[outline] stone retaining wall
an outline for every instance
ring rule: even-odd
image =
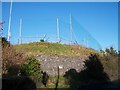
[[[46,72],[51,76],[55,76],[58,75],[58,67],[60,67],[59,72],[60,75],[64,75],[66,71],[67,71],[74,68],[75,69],[77,69],[75,70],[79,72],[82,68],[83,70],[83,65],[84,65],[83,61],[88,58],[86,57],[72,56],[56,56],[44,55],[40,55],[36,57],[40,62],[41,64],[41,69]]]

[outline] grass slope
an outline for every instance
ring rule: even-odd
[[[15,48],[19,50],[21,50],[25,52],[29,55],[37,55],[42,54],[53,55],[57,55],[72,56],[79,56],[90,55],[88,54],[98,52],[92,49],[88,48],[78,45],[68,45],[55,43],[43,42],[34,42],[32,43],[18,45],[14,45]]]

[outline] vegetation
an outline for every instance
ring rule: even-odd
[[[39,79],[41,78],[41,74],[40,63],[38,60],[32,57],[30,59],[29,57],[21,67],[21,75],[27,76],[31,76],[36,78]]]
[[[3,37],[2,40],[2,75],[4,76],[9,75],[7,76],[11,75],[9,76],[13,75],[13,76],[18,74],[16,73],[20,70],[18,70],[20,65],[23,63],[24,63],[24,59],[26,58],[23,52],[21,52],[15,49],[14,48],[6,39],[6,38]]]
[[[87,60],[83,62],[85,63],[84,65],[84,69],[79,72],[78,72],[74,69],[70,69],[70,70],[66,72],[64,76],[67,83],[68,84],[71,86],[69,87],[76,90],[77,88],[82,86],[84,85],[88,86],[86,85],[90,85],[98,83],[103,83],[108,81],[109,79],[108,75],[104,72],[104,70],[103,66],[100,61],[100,59],[99,59],[97,54],[91,54]]]
[[[65,75],[64,76],[60,76],[59,79],[58,88],[70,88],[76,90],[80,90],[77,88],[83,87],[83,86],[91,88],[92,86],[92,85],[97,88],[102,86],[96,86],[95,84],[101,83],[99,84],[102,84],[103,82],[103,86],[104,88],[104,83],[109,87],[113,84],[114,85],[113,83],[117,83],[118,81],[118,60],[117,55],[115,55],[111,56],[110,53],[108,57],[107,54],[105,58],[105,56],[101,56],[101,54],[91,54],[88,59],[84,61],[84,69],[82,71],[78,72],[73,68],[73,69],[71,68],[70,70],[66,71]],[[57,77],[50,77],[47,88],[54,88],[57,80]],[[112,84],[106,84],[106,83],[110,83],[112,82]],[[106,58],[107,56],[107,60]]]
[[[88,48],[78,45],[65,45],[56,43],[42,42],[35,42],[33,43],[25,44],[17,45],[13,46],[18,50],[22,50],[28,54],[29,55],[35,55],[44,54],[53,55],[57,55],[72,56],[79,56],[90,55],[88,54],[98,52],[92,49]]]
[[[70,85],[66,84],[65,79],[63,76],[60,76],[59,79],[58,87],[56,88],[69,88],[69,86]],[[55,87],[57,80],[57,76],[53,77],[50,77],[48,83],[47,88],[55,88]]]
[[[9,89],[16,90],[24,90],[22,89],[27,90],[25,89],[31,90],[35,90],[36,88],[36,81],[35,83],[34,78],[30,77],[30,75],[37,76],[38,79],[41,76],[39,75],[38,77],[38,75],[40,71],[40,67],[36,59],[32,58],[27,58],[29,57],[25,55],[25,53],[20,50],[19,51],[14,48],[13,45],[12,45],[6,40],[7,39],[3,37],[1,38],[2,46],[2,51],[1,50],[0,52],[2,52],[2,83],[3,83],[2,85],[2,89],[9,90]],[[25,63],[28,63],[28,65],[27,64]],[[32,66],[27,66],[30,65]]]
[[[3,76],[17,76],[20,69],[21,76],[25,76],[30,77],[30,76],[34,77],[38,79],[41,79],[41,75],[40,62],[33,57],[33,55],[45,54],[54,55],[76,56],[89,56],[89,57],[84,63],[84,68],[82,71],[78,72],[74,69],[71,69],[66,72],[64,76],[59,76],[59,80],[57,80],[58,78],[57,76],[49,78],[47,87],[45,88],[55,88],[57,81],[59,81],[58,84],[57,88],[71,88],[75,89],[81,87],[78,85],[85,85],[87,82],[87,86],[89,84],[101,82],[105,82],[114,81],[118,79],[118,54],[116,50],[112,47],[108,48],[107,47],[105,51],[101,50],[100,53],[92,49],[81,46],[75,45],[64,45],[56,43],[40,42],[31,43],[27,44],[16,45],[14,46],[9,43],[5,38],[2,38],[2,45],[3,53],[2,51],[3,57]],[[23,80],[22,83],[21,85],[25,84]],[[31,79],[30,78],[31,83],[33,83]],[[37,82],[35,84],[39,83],[41,82]],[[43,87],[45,86],[41,86],[39,87]],[[30,56],[32,57],[27,57]]]
[[[109,76],[111,81],[119,79],[118,78],[118,57],[119,53],[112,47],[108,48],[106,48],[103,52],[103,49],[100,55],[102,54],[103,55],[99,58],[101,58],[101,62],[103,65],[105,71],[108,75]]]
[[[119,53],[112,47],[108,48],[104,49],[106,50],[100,50],[101,54],[104,56],[117,56]]]

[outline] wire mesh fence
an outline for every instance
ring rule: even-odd
[[[39,27],[38,30],[34,30],[34,33],[30,33],[32,32],[28,31],[27,35],[23,28],[22,32],[22,36],[17,38],[15,37],[11,37],[13,38],[12,41],[15,44],[27,43],[32,42],[41,42],[39,41],[44,40],[46,42],[58,42],[62,44],[77,44],[91,48],[93,48],[97,50],[100,50],[101,48],[101,46],[97,40],[92,36],[88,30],[86,30],[72,15],[72,25],[71,23],[72,30],[70,30],[70,22],[69,24],[67,20],[67,22],[60,19],[59,18],[59,22],[57,24],[57,20],[53,20],[51,19],[47,20],[47,19],[42,22],[38,23],[40,24],[35,24],[36,27]],[[56,29],[59,29],[59,35],[58,34],[58,30]],[[59,40],[58,41],[58,36],[59,36]]]

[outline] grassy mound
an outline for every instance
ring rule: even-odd
[[[23,50],[25,52],[29,55],[37,55],[42,54],[53,55],[57,55],[72,56],[77,56],[90,55],[88,54],[98,52],[92,49],[88,48],[78,45],[68,45],[55,43],[43,42],[34,42],[32,43],[18,45],[14,45],[15,48],[19,50]]]

